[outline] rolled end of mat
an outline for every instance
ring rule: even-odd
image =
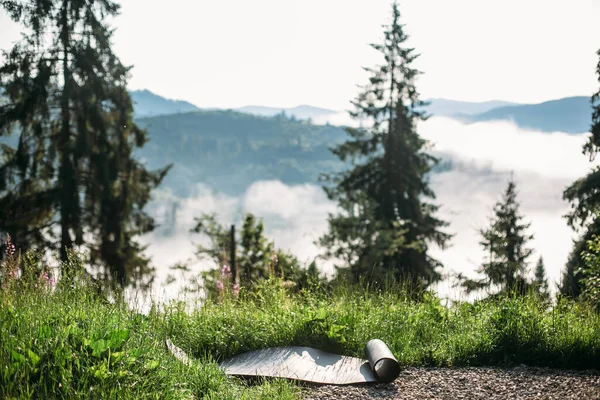
[[[174,345],[172,341],[168,338],[167,338],[165,342],[167,347],[172,354],[180,361],[185,364],[189,366],[191,364],[191,360],[184,351],[180,348]]]
[[[367,343],[365,351],[370,365],[375,374],[380,382],[389,383],[395,380],[400,374],[400,366],[399,364],[390,350],[384,342],[378,339],[373,339]]]

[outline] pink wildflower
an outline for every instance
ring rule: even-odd
[[[240,286],[238,283],[235,283],[233,286],[233,295],[236,296],[239,294]]]
[[[51,276],[47,273],[49,272],[44,272],[40,277],[40,282],[44,284],[45,284],[46,287],[50,288],[54,286],[55,281],[54,277]]]
[[[216,287],[219,291],[223,291],[224,290],[224,286],[222,281],[219,280],[218,282],[217,280]]]
[[[231,270],[229,266],[225,264],[224,264],[221,270],[221,276],[225,278],[231,276]]]
[[[12,242],[11,238],[9,234],[7,234],[7,238],[5,244],[6,245],[5,252],[5,256],[9,258],[12,258],[14,255],[16,251],[15,245]]]

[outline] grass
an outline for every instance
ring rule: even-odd
[[[228,297],[187,312],[184,303],[174,302],[161,309],[153,308],[146,316],[133,312],[121,301],[110,305],[85,286],[68,287],[61,285],[53,291],[43,288],[13,286],[0,291],[0,398],[62,398],[261,399],[292,399],[300,397],[300,388],[292,382],[266,379],[252,384],[226,376],[216,367],[219,360],[238,353],[271,346],[304,345],[348,355],[363,356],[363,347],[369,339],[380,338],[387,343],[402,365],[450,366],[523,364],[565,368],[600,369],[600,316],[585,305],[562,300],[550,309],[535,296],[459,304],[447,309],[431,294],[419,303],[408,299],[402,290],[392,288],[383,292],[355,287],[338,287],[331,291],[293,294],[276,280],[266,282],[253,293],[241,292],[238,298]],[[189,368],[176,360],[165,348],[166,336],[196,360]]]

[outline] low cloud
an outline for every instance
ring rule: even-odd
[[[443,262],[448,272],[459,272],[475,278],[475,271],[484,259],[485,255],[479,243],[481,239],[479,229],[487,227],[493,212],[492,207],[500,199],[511,173],[507,171],[495,171],[490,175],[480,174],[473,170],[447,171],[432,178],[432,186],[436,192],[438,205],[441,203],[440,216],[451,223],[448,230],[455,235],[451,242],[451,247],[443,251],[436,248],[432,249],[433,254]],[[550,284],[554,289],[554,283],[558,283],[572,243],[573,233],[562,216],[567,212],[569,207],[562,199],[562,189],[572,181],[567,179],[547,178],[528,172],[521,172],[514,170],[514,176],[518,191],[518,199],[521,204],[521,212],[525,218],[524,222],[532,223],[528,232],[535,235],[529,246],[535,250],[529,260],[531,271],[539,256],[543,256]],[[446,296],[456,296],[448,285],[441,285],[440,292]]]
[[[322,188],[312,184],[289,186],[277,181],[261,181],[253,184],[247,191],[243,200],[244,210],[264,219],[266,234],[275,241],[277,247],[290,251],[294,254],[303,262],[308,263],[314,260],[321,252],[314,242],[327,228],[327,215],[336,211],[336,204],[328,200]],[[334,271],[330,263],[324,263],[321,270],[329,275]]]
[[[447,118],[433,118],[420,125],[420,134],[434,144],[434,151],[442,153],[456,165],[453,170],[432,177],[432,185],[442,206],[441,215],[451,222],[450,228],[456,234],[452,248],[442,252],[437,250],[438,255],[451,270],[471,274],[482,261],[484,255],[478,243],[480,238],[477,230],[488,225],[493,206],[500,198],[512,172],[517,183],[518,195],[525,221],[531,223],[530,232],[535,235],[530,245],[535,251],[530,259],[531,269],[539,256],[543,256],[552,289],[560,280],[561,274],[576,235],[567,225],[564,216],[571,208],[562,198],[563,190],[576,179],[584,175],[598,163],[592,163],[580,152],[587,138],[585,134],[573,135],[560,132],[544,133],[519,128],[514,123],[502,121],[471,124],[467,125]]]
[[[527,222],[531,222],[530,232],[536,235],[530,246],[536,250],[530,259],[531,269],[540,255],[544,257],[551,286],[559,280],[575,235],[567,226],[563,216],[570,208],[562,199],[562,191],[575,179],[584,175],[594,165],[580,152],[587,135],[571,135],[558,132],[549,134],[521,129],[509,122],[489,122],[466,125],[450,119],[435,117],[418,125],[420,134],[434,144],[433,151],[452,162],[453,170],[431,176],[431,184],[437,196],[437,203],[441,205],[440,216],[451,223],[447,231],[455,234],[451,247],[445,250],[433,248],[431,253],[444,263],[447,272],[460,272],[473,277],[484,256],[479,241],[478,229],[487,226],[493,207],[500,197],[512,172],[517,183],[519,201]],[[336,205],[328,200],[320,187],[310,184],[289,186],[277,181],[259,181],[252,184],[243,196],[236,198],[213,192],[207,187],[199,184],[193,197],[178,200],[176,231],[172,237],[161,237],[161,230],[143,238],[149,245],[148,252],[158,270],[159,281],[165,277],[168,266],[191,257],[194,247],[191,242],[194,238],[189,232],[194,218],[205,212],[215,212],[223,224],[240,223],[245,212],[251,212],[264,220],[266,233],[279,247],[294,252],[302,261],[311,262],[321,251],[312,242],[327,230],[327,215],[336,210]],[[446,282],[438,287],[440,294],[453,297],[458,294]],[[332,272],[332,264],[320,264],[321,269],[328,274]],[[170,211],[163,205],[161,210],[158,206],[153,212],[166,214]],[[164,205],[176,199],[163,194]],[[196,263],[197,270],[209,268],[209,264]]]
[[[473,162],[476,168],[490,168],[496,171],[513,170],[520,173],[531,173],[545,179],[564,178],[570,180],[575,179],[590,168],[590,162],[582,153],[582,147],[587,139],[587,135],[581,134],[574,135],[560,132],[544,133],[522,129],[510,121],[503,121],[466,124],[450,119],[441,117],[431,119],[419,125],[419,133],[434,144],[436,151],[447,153],[454,159],[469,161]]]
[[[275,242],[276,247],[288,251],[297,256],[300,261],[307,264],[314,260],[321,252],[313,242],[327,229],[327,214],[336,210],[335,204],[329,201],[320,187],[310,184],[289,186],[277,181],[259,181],[252,184],[243,196],[236,198],[216,192],[204,184],[198,184],[190,198],[180,199],[166,192],[159,193],[149,211],[162,226],[142,238],[141,242],[148,246],[146,253],[151,259],[157,270],[154,296],[164,300],[177,297],[184,284],[181,279],[165,288],[164,284],[170,272],[169,268],[175,264],[189,262],[191,273],[184,275],[189,278],[204,270],[215,268],[214,262],[206,260],[199,261],[195,256],[196,244],[208,245],[207,238],[190,232],[194,225],[194,219],[204,213],[215,213],[219,222],[226,226],[234,224],[239,227],[245,214],[249,212],[262,219],[265,227],[265,234]],[[331,277],[333,270],[331,263],[324,262],[319,264],[323,273]],[[175,205],[175,229],[170,231],[167,222],[173,213]],[[177,279],[182,275],[173,274]]]
[[[350,126],[355,127],[359,125],[356,119],[351,118],[348,112],[340,112],[331,114],[313,117],[311,122],[316,125],[322,125],[329,124],[339,126]]]

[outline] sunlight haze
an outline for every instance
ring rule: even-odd
[[[149,89],[165,97],[187,100],[200,107],[234,108],[249,105],[289,107],[304,104],[340,110],[349,109],[357,91],[356,85],[364,83],[367,76],[361,68],[379,62],[378,56],[367,44],[381,40],[381,24],[388,23],[390,11],[389,0],[349,1],[238,0],[208,1],[172,0],[166,3],[153,0],[123,0],[121,14],[115,22],[115,50],[124,63],[133,65],[130,89]],[[502,100],[523,103],[533,103],[575,95],[590,96],[596,84],[595,71],[597,43],[597,17],[600,13],[600,1],[592,0],[559,1],[555,0],[502,1],[460,0],[404,0],[400,5],[402,20],[411,39],[410,43],[422,55],[417,64],[424,73],[419,80],[418,87],[424,98],[446,98],[469,101]],[[0,15],[0,49],[8,50],[19,34],[18,29],[3,11]]]

